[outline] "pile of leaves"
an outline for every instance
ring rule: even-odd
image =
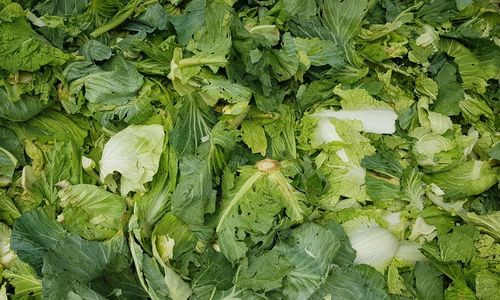
[[[444,299],[500,299],[500,162],[500,13],[496,1],[475,0],[0,0],[0,298],[20,299]]]

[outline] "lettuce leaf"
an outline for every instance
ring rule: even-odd
[[[15,72],[19,70],[28,71],[35,71],[46,65],[50,65],[55,67],[63,65],[70,57],[70,55],[53,46],[32,29],[26,18],[26,14],[19,4],[8,1],[0,6],[0,15],[5,17],[0,17],[0,68],[4,69],[10,72]]]
[[[121,180],[120,192],[123,196],[127,195],[130,191],[145,191],[144,184],[151,181],[158,168],[165,135],[162,125],[132,125],[111,137],[104,147],[102,157],[100,161],[100,177],[101,181],[105,181],[107,176],[111,175],[116,171],[122,175]]]
[[[60,199],[60,204],[63,209],[62,214],[58,216],[64,221],[65,228],[71,232],[80,234],[84,238],[88,240],[106,240],[112,238],[121,227],[121,220],[125,211],[126,205],[124,200],[120,197],[114,194],[108,192],[93,185],[81,184],[66,187],[57,193]]]

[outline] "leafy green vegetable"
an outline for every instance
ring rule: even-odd
[[[41,299],[42,293],[42,283],[40,279],[36,276],[34,271],[28,264],[23,262],[20,260],[16,260],[14,264],[7,270],[4,271],[2,275],[9,280],[15,289],[15,296],[20,298],[25,297],[32,297],[35,299]]]
[[[49,216],[40,209],[35,209],[21,216],[15,224],[14,226],[11,243],[13,249],[21,259],[29,264],[39,273],[42,271],[43,259],[48,250],[56,244],[61,239],[66,235],[61,225],[57,223],[54,219],[49,218]]]
[[[199,145],[203,144],[203,139],[208,135],[215,122],[213,112],[209,110],[208,106],[196,95],[190,95],[178,102],[179,108],[178,107],[179,120],[175,125],[171,133],[172,145],[180,157],[185,154],[194,154]]]
[[[2,148],[0,148],[0,186],[6,186],[10,184],[11,183],[14,172],[17,165],[17,159],[8,151]]]
[[[464,97],[464,92],[462,86],[457,82],[456,75],[457,69],[454,65],[450,63],[446,63],[441,69],[436,76],[435,79],[439,86],[437,98],[434,107],[434,111],[448,116],[452,115],[456,115],[459,113],[458,104]]]
[[[120,228],[120,222],[125,209],[126,204],[122,198],[114,194],[105,191],[93,185],[80,184],[67,187],[59,191],[60,204],[63,209],[62,214],[58,216],[63,220],[65,227],[71,232],[77,233],[89,240],[105,240],[113,237]]]
[[[420,262],[416,264],[415,273],[415,281],[418,295],[423,299],[443,299],[443,284],[442,273],[431,264],[427,262]]]
[[[69,59],[70,55],[53,46],[33,30],[28,22],[27,14],[19,4],[11,1],[3,1],[0,5],[0,45],[0,68],[10,72],[23,71],[35,71],[44,65],[61,66]]]
[[[150,299],[157,300],[272,299],[497,299],[500,294],[500,191],[500,10],[496,1],[480,0],[163,0],[0,0],[0,299]]]
[[[224,191],[222,207],[218,219],[216,230],[221,251],[229,260],[233,262],[243,257],[248,249],[245,241],[247,233],[255,243],[261,239],[270,239],[274,233],[273,222],[301,222],[307,212],[305,206],[305,196],[291,185],[289,180],[282,173],[279,162],[272,160],[263,160],[258,162],[255,167],[246,167],[238,171],[238,175],[229,174],[223,178],[223,183],[228,189]]]
[[[389,294],[384,290],[385,282],[383,276],[370,266],[362,265],[346,269],[342,269],[336,270],[335,274],[329,277],[324,286],[317,290],[313,297],[334,297],[335,294],[346,299],[372,298],[381,299],[389,299]]]
[[[211,180],[211,172],[210,167],[205,161],[195,157],[187,156],[180,162],[180,179],[178,185],[172,195],[172,212],[185,221],[191,224],[196,224],[200,225],[204,223],[204,215],[207,213],[213,213],[215,209],[216,190],[212,190]]]
[[[293,234],[282,244],[278,245],[279,252],[286,257],[294,266],[294,270],[287,275],[283,292],[286,297],[300,299],[308,299],[316,290],[322,281],[323,276],[328,272],[329,266],[338,253],[340,246],[339,238],[334,231],[325,228],[313,223],[306,223],[293,232]]]
[[[9,268],[13,262],[16,258],[16,256],[14,252],[10,247],[11,230],[6,224],[2,223],[0,223],[1,240],[0,241],[1,250],[0,257],[0,263],[2,267],[4,267]]]
[[[144,298],[144,291],[138,287],[136,280],[129,272],[129,261],[126,256],[128,251],[123,235],[119,236],[105,243],[101,243],[82,240],[76,237],[69,236],[58,243],[48,252],[44,261],[44,267],[43,271],[44,277],[43,284],[45,289],[44,294],[50,297],[68,297],[68,294],[92,295],[95,296],[105,295],[113,292],[113,286],[121,289],[125,297],[133,297]],[[103,284],[103,281],[109,281],[111,285]],[[93,288],[85,286],[85,284],[90,284]],[[64,279],[60,280],[62,274]],[[75,281],[79,283],[75,285]]]
[[[350,221],[343,224],[344,228],[354,250],[356,250],[356,258],[354,263],[359,264],[367,264],[382,272],[397,253],[399,246],[398,240],[387,230],[381,227],[376,223],[365,217],[361,217]]]
[[[465,197],[479,194],[487,190],[497,182],[496,176],[499,172],[494,168],[492,168],[487,162],[470,160],[448,171],[426,175],[423,179],[425,182],[434,184],[444,190],[446,197]],[[456,182],[461,182],[464,184],[457,187]],[[450,183],[453,178],[454,183],[451,187]]]
[[[145,191],[144,184],[152,180],[154,175],[157,171],[164,139],[164,132],[162,126],[156,125],[132,125],[111,137],[104,147],[102,157],[100,161],[100,179],[104,182],[109,175],[116,171],[122,175],[121,180],[121,193],[124,197],[131,191]]]
[[[132,67],[118,63],[112,64],[108,67],[112,70],[104,70],[97,72],[93,72],[87,75],[71,81],[69,87],[70,91],[75,94],[84,90],[84,97],[89,103],[89,107],[93,110],[95,106],[102,105],[114,105],[125,104],[140,89],[143,84],[143,76]]]

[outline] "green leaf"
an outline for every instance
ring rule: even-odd
[[[319,5],[323,12],[324,21],[330,30],[332,30],[333,34],[337,36],[344,41],[349,41],[357,32],[361,26],[362,20],[367,11],[368,2],[364,0],[357,0],[348,2],[339,0],[333,1],[319,1]]]
[[[315,1],[311,1],[289,0],[285,0],[283,6],[284,4],[284,11],[285,11],[292,17],[297,17],[300,19],[307,19],[316,15],[317,6]]]
[[[391,263],[388,268],[387,277],[387,287],[388,291],[390,294],[399,295],[403,295],[407,293],[407,289],[396,265],[396,263]]]
[[[500,212],[496,211],[490,214],[480,215],[470,212],[459,211],[458,214],[463,220],[469,224],[474,225],[481,231],[489,234],[495,238],[495,239],[500,240],[500,236],[499,232],[500,226]]]
[[[242,139],[248,146],[252,151],[252,153],[259,153],[263,156],[265,156],[267,149],[267,141],[265,131],[261,125],[254,121],[244,121],[241,125]]]
[[[281,252],[277,250],[270,250],[258,256],[250,256],[248,259],[248,267],[244,268],[239,275],[236,284],[242,287],[251,289],[255,291],[269,291],[281,287],[282,285],[283,278],[292,270],[293,266],[289,261],[286,256],[281,255]]]
[[[478,299],[493,299],[497,298],[500,291],[499,287],[500,281],[500,276],[494,273],[487,270],[482,270],[477,273],[475,282],[476,286],[476,294]]]
[[[462,100],[464,99],[464,92],[461,86],[457,81],[456,76],[457,69],[454,65],[450,63],[446,63],[441,69],[434,79],[438,84],[438,93],[436,101],[434,105],[434,111],[442,114],[448,116],[453,116],[459,114],[460,110],[458,104]]]
[[[78,0],[47,0],[40,3],[35,6],[35,10],[41,14],[45,14],[59,16],[67,16],[76,15],[82,13],[87,6],[89,1],[87,0],[80,1]]]
[[[500,60],[494,56],[499,54],[497,47],[486,48],[488,53],[484,53],[488,60],[484,61],[479,60],[477,56],[470,50],[456,40],[448,39],[441,39],[441,48],[449,55],[454,58],[454,62],[458,65],[458,69],[462,80],[464,89],[469,90],[474,90],[480,93],[484,93],[488,85],[487,81],[492,78],[495,78],[498,74]],[[488,57],[493,53],[493,57]]]
[[[31,299],[42,299],[42,283],[40,279],[36,276],[34,269],[30,267],[27,263],[25,263],[20,260],[16,260],[12,266],[8,269],[3,271],[2,275],[4,276],[14,288],[15,294],[13,299],[21,299],[24,297],[28,297]]]
[[[138,125],[142,123],[154,114],[154,109],[152,102],[156,100],[164,100],[168,103],[170,99],[166,98],[164,89],[161,85],[157,85],[148,79],[139,91],[137,95],[125,104],[114,106],[106,106],[111,109],[102,109],[95,114],[95,118],[105,127],[111,130],[115,128],[115,124],[121,121],[131,125]]]
[[[218,101],[222,99],[229,103],[249,102],[252,96],[251,90],[243,86],[221,78],[213,78],[211,79],[207,78],[208,84],[202,87],[200,95],[207,105],[214,106]]]
[[[367,193],[371,200],[376,201],[389,201],[401,198],[400,191],[400,180],[403,170],[398,160],[398,157],[387,151],[381,153],[364,157],[360,165],[368,171],[366,175],[366,181]]]
[[[360,28],[364,17],[368,10],[368,1],[364,0],[358,0],[346,2],[341,0],[329,1],[320,0],[318,4],[322,12],[322,19],[323,23],[332,33],[335,41],[343,50],[350,65],[355,68],[361,66],[362,61],[354,50],[354,48],[350,42],[350,41],[358,32]]]
[[[165,262],[160,255],[158,250],[158,246],[162,244],[156,241],[156,236],[153,236],[152,240],[153,244],[153,254],[155,258],[159,263],[162,267],[164,271],[164,275],[163,279],[169,290],[169,295],[171,299],[187,300],[192,294],[192,290],[188,283],[184,281],[178,273],[168,265]]]
[[[449,288],[445,290],[445,299],[469,299],[471,300],[476,299],[475,295],[473,290],[463,283],[459,283],[459,284],[450,285],[450,287]]]
[[[360,54],[370,61],[380,63],[387,60],[396,58],[400,58],[406,55],[408,51],[405,46],[406,42],[389,41],[382,44],[378,43],[370,43],[365,46],[360,50]]]
[[[22,215],[16,222],[13,228],[11,240],[11,246],[21,260],[27,263],[34,268],[37,273],[41,275],[44,256],[56,243],[65,237],[66,233],[60,224],[50,217],[41,209],[35,209]]]
[[[418,77],[416,81],[416,88],[418,92],[424,95],[428,96],[432,99],[436,99],[439,91],[439,87],[437,82],[436,82],[430,78],[421,76],[423,77]]]
[[[310,65],[315,66],[329,65],[332,66],[341,66],[344,62],[342,56],[342,50],[333,41],[318,39],[320,38],[306,39],[298,37],[294,39],[294,42],[300,55],[304,55],[308,58]]]
[[[341,245],[339,240],[333,231],[319,225],[312,223],[306,223],[292,231],[292,235],[285,241],[277,245],[276,248],[280,254],[286,257],[293,267],[291,271],[286,277],[284,285],[283,294],[290,299],[308,299],[317,289],[321,284],[331,264],[336,256]]]
[[[423,198],[425,193],[424,185],[421,179],[421,176],[417,168],[406,168],[403,173],[401,181],[402,195],[402,199],[408,202],[419,210],[423,210],[424,206],[424,202]]]
[[[134,200],[137,204],[137,213],[141,222],[141,226],[145,227],[149,230],[165,213],[170,205],[171,195],[176,186],[178,171],[178,161],[175,155],[174,150],[170,148],[164,149],[160,159],[158,171],[154,176],[152,181],[150,190],[144,194],[138,194],[134,195]]]
[[[146,24],[150,27],[155,28],[161,30],[166,30],[168,21],[168,16],[166,12],[160,4],[161,3],[154,3],[153,5],[149,5],[144,13],[139,16],[138,20],[142,23]]]
[[[106,240],[112,238],[121,227],[121,220],[125,211],[126,205],[124,199],[114,194],[108,192],[94,185],[82,184],[73,185],[59,191],[60,204],[63,209],[61,217],[64,219],[64,226],[71,232],[76,233],[88,240]]]
[[[490,149],[489,154],[491,158],[498,160],[500,160],[500,142],[498,143],[497,143]]]
[[[121,105],[125,104],[134,97],[136,93],[142,86],[144,82],[143,76],[131,66],[125,65],[119,65],[110,70],[105,70],[93,73],[77,79],[70,83],[70,90],[74,93],[84,89],[84,97],[91,103],[90,108],[97,110],[93,107],[99,107],[99,105]]]
[[[455,227],[451,233],[444,235],[438,237],[438,243],[440,251],[440,256],[442,261],[446,262],[451,261],[458,261],[467,262],[471,260],[475,253],[474,242],[479,236],[477,229],[472,226],[468,225],[464,225],[459,227]]]
[[[205,138],[209,135],[211,129],[215,123],[215,118],[213,113],[205,103],[197,96],[191,94],[181,98],[177,105],[178,107],[179,120],[173,129],[170,136],[171,144],[177,152],[180,157],[187,154],[194,154],[197,148],[203,143]]]
[[[105,181],[106,177],[112,174],[116,171],[122,174],[120,190],[123,197],[131,191],[145,191],[144,184],[151,181],[158,170],[161,153],[163,147],[165,134],[162,126],[158,125],[130,125],[130,126],[111,137],[104,147],[102,157],[100,161],[100,175],[101,181]]]
[[[346,267],[352,265],[356,257],[356,251],[352,248],[348,237],[346,233],[340,224],[333,222],[329,220],[324,220],[323,226],[333,233],[340,242],[340,246],[335,256],[333,263],[337,265],[342,267]]]
[[[210,133],[209,140],[200,146],[198,156],[186,155],[182,159],[180,165],[180,177],[178,185],[172,195],[172,212],[184,221],[190,224],[203,225],[205,214],[210,214],[215,212],[215,202],[216,192],[212,188],[212,181],[227,164],[226,154],[235,147],[238,136],[238,130],[229,127],[222,122],[220,122],[215,125]]]
[[[17,160],[10,152],[5,149],[0,147],[0,187],[9,186],[12,181],[15,169],[16,168],[18,164]]]
[[[208,143],[206,143],[207,152],[207,158],[212,168],[212,172],[215,174],[219,174],[221,170],[225,167],[229,159],[230,150],[231,151],[235,148],[237,143],[239,140],[239,131],[229,126],[222,122],[218,122],[212,129],[210,133],[210,139]],[[205,156],[204,149],[199,149],[201,154]]]
[[[282,49],[278,50],[271,51],[269,57],[268,55],[269,64],[275,77],[276,77],[278,81],[284,81],[289,79],[293,77],[298,71],[299,66],[299,62],[297,56],[297,52],[295,44],[290,34],[288,33],[283,35],[282,40],[283,45]]]
[[[201,261],[202,267],[193,273],[193,285],[192,283],[193,292],[196,296],[202,299],[211,296],[214,290],[220,291],[229,289],[232,285],[232,279],[236,271],[222,254],[217,252],[212,248],[208,248],[204,253]]]
[[[158,222],[155,227],[153,234],[156,238],[158,251],[161,258],[165,261],[173,260],[179,262],[180,262],[186,254],[188,257],[197,245],[198,239],[192,230],[194,226],[189,225],[176,217],[173,213],[169,212],[162,217]],[[173,249],[169,249],[169,247],[165,247],[166,241],[174,241]]]
[[[276,110],[280,113],[277,115],[278,119],[271,123],[264,125],[264,130],[269,137],[269,141],[271,153],[269,153],[272,158],[278,160],[293,159],[297,159],[297,151],[295,129],[296,122],[295,111],[286,105],[282,105]]]
[[[155,299],[153,295],[156,295],[156,297],[166,297],[168,294],[168,287],[165,281],[158,265],[155,260],[146,254],[145,254],[143,258],[144,275],[146,279],[147,284],[150,286],[150,290],[154,291],[150,296]]]
[[[485,101],[471,97],[467,97],[459,103],[460,109],[465,119],[472,124],[474,124],[475,128],[482,134],[486,131],[494,131],[494,114],[492,110]],[[494,144],[491,150],[492,152],[495,148]]]
[[[488,162],[474,160],[470,160],[457,166],[451,170],[439,173],[427,174],[422,178],[428,184],[433,183],[445,191],[445,197],[450,198],[457,198],[475,195],[479,194],[487,190],[497,182],[497,173],[496,168],[490,166]],[[457,184],[461,182],[461,186]]]
[[[83,175],[81,163],[81,152],[74,144],[62,143],[57,143],[52,147],[48,148],[47,151],[43,153],[43,157],[37,158],[43,160],[37,163],[43,164],[43,169],[38,171],[38,167],[34,161],[32,166],[25,167],[23,171],[23,188],[35,196],[42,198],[51,204],[55,204],[57,197],[57,185],[64,184],[78,184],[83,182]]]
[[[204,222],[204,215],[215,211],[215,205],[216,191],[212,190],[211,173],[210,166],[206,160],[193,156],[184,156],[180,163],[180,175],[179,182],[172,195],[172,212],[178,217],[187,223],[202,225]]]
[[[189,2],[184,9],[180,15],[170,15],[169,20],[173,25],[176,31],[179,38],[179,42],[185,45],[195,32],[202,27],[205,21],[205,10],[206,0],[195,0]]]
[[[7,120],[15,122],[22,122],[26,121],[30,119],[39,113],[48,106],[47,104],[42,102],[38,96],[22,95],[20,100],[15,102],[11,102],[8,98],[8,96],[4,88],[0,86],[0,117]]]
[[[229,27],[233,16],[233,11],[230,5],[221,1],[216,1],[214,2],[209,2],[205,10],[205,24],[201,29],[196,31],[192,41],[188,42],[187,49],[195,54],[195,56],[186,60],[218,60],[222,61],[226,59],[231,46],[231,35]],[[215,72],[218,68],[208,63],[207,66]],[[190,1],[193,7],[197,2],[201,4],[201,1]]]
[[[270,160],[262,160],[257,163],[256,168],[247,166],[240,169],[238,177],[225,176],[223,185],[228,185],[223,193],[222,206],[219,213],[216,229],[221,252],[232,262],[244,257],[248,248],[245,242],[247,234],[256,240],[264,239],[274,231],[273,224],[276,220],[283,219],[292,222],[300,222],[308,212],[305,206],[305,196],[294,188],[280,170],[278,162]],[[280,211],[286,211],[286,216],[281,215]]]
[[[374,203],[382,203],[385,201],[393,201],[401,198],[400,188],[401,189],[398,181],[393,179],[387,179],[379,177],[372,176],[371,174],[367,174],[365,180],[366,188],[366,192],[369,197]]]
[[[325,80],[321,81],[313,81],[308,85],[302,85],[298,91],[297,96],[299,103],[300,109],[304,110],[309,107],[315,103],[327,100],[334,95],[333,89],[335,84],[330,81]]]
[[[121,289],[122,296],[140,299],[147,298],[144,292],[138,285],[135,278],[130,274],[130,264],[129,251],[123,233],[104,243],[93,241],[87,241],[75,236],[68,236],[55,245],[48,251],[44,260],[43,275],[43,297],[65,299],[71,295],[88,296],[100,299],[114,292],[115,289]]]
[[[132,215],[129,224],[129,228],[131,232],[128,240],[136,274],[135,274],[139,281],[143,289],[151,299],[158,300],[167,297],[169,292],[169,289],[164,279],[157,262],[148,253],[144,253],[141,247],[134,238],[132,231],[137,231],[137,223],[136,215]]]
[[[85,57],[89,60],[101,61],[109,59],[112,55],[112,51],[111,48],[104,44],[96,40],[90,40],[82,47],[82,51]]]
[[[327,279],[323,286],[316,291],[311,298],[335,297],[339,297],[343,299],[389,299],[389,295],[385,289],[385,281],[383,275],[381,274],[371,267],[366,265],[361,265],[352,267],[340,269],[334,269]]]
[[[0,190],[0,221],[10,226],[12,226],[15,220],[19,218],[21,214],[19,210],[14,203],[10,197],[9,199],[9,197],[4,190]]]
[[[0,68],[13,72],[20,70],[27,71],[35,71],[46,65],[57,66],[61,66],[68,60],[70,56],[59,49],[54,47],[41,36],[36,33],[27,22],[24,16],[13,17],[13,15],[11,20],[2,21],[0,24]],[[18,6],[22,10],[18,3],[13,3],[9,6]]]
[[[107,23],[101,25],[92,32],[90,34],[91,37],[95,38],[119,26],[129,18],[135,11],[137,7],[141,2],[140,0],[133,0],[128,2],[115,13],[112,17]],[[117,3],[122,4],[121,1]],[[96,5],[92,5],[95,7]]]
[[[414,21],[414,15],[412,12],[412,7],[406,9],[400,12],[399,7],[392,14],[398,14],[393,17],[389,17],[390,5],[385,4],[388,12],[386,13],[388,22],[389,20],[392,21],[385,24],[374,24],[370,25],[368,29],[362,28],[359,36],[369,41],[373,41],[385,36],[389,35],[397,30],[406,24]]]
[[[444,22],[454,17],[458,13],[455,1],[437,0],[439,1],[433,1],[422,6],[418,12],[418,16],[423,20],[432,24],[439,24]]]
[[[23,145],[21,143],[18,138],[13,131],[7,128],[0,126],[0,146],[10,152],[17,160],[21,164],[25,164],[24,149]]]
[[[14,125],[10,124],[8,128],[15,132],[19,139],[24,142],[27,140],[31,141],[35,139],[43,143],[56,141],[65,143],[72,142],[78,146],[82,146],[87,135],[87,131],[89,127],[89,123],[82,123],[78,118],[74,118],[59,112],[52,110],[46,110],[28,121],[21,124]]]
[[[251,169],[242,170],[235,183],[235,178],[225,176],[226,180],[232,179],[227,183],[233,191],[226,191],[222,204],[222,209],[216,230],[218,234],[220,247],[223,254],[231,261],[235,261],[245,256],[248,247],[235,234],[235,230],[240,226],[249,230],[256,231],[262,233],[267,233],[271,227],[270,221],[271,217],[278,213],[279,209],[274,203],[267,203],[269,199],[260,199],[253,190],[253,186],[263,175],[262,173]],[[252,208],[251,201],[259,201],[263,202],[258,215]],[[259,227],[252,226],[252,223],[257,223]]]
[[[417,262],[415,268],[415,282],[418,294],[420,299],[425,300],[440,300],[444,298],[443,287],[444,284],[442,276],[443,274],[430,263],[428,262]]]

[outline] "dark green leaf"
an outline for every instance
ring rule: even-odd
[[[199,145],[203,143],[205,138],[209,135],[211,129],[215,123],[214,113],[208,109],[210,108],[197,96],[193,95],[182,97],[177,105],[179,110],[179,119],[171,133],[171,141],[172,145],[180,157],[186,154],[194,154]]]
[[[417,262],[415,269],[415,279],[417,291],[420,299],[425,300],[440,300],[444,298],[443,289],[444,281],[443,283],[442,273],[431,264],[427,262]]]
[[[280,251],[276,250],[271,250],[259,256],[250,256],[248,259],[248,267],[242,271],[238,278],[237,285],[257,291],[268,291],[281,287],[283,279],[289,271],[293,270],[293,266],[285,256],[282,256]]]
[[[215,203],[216,191],[212,190],[211,173],[210,166],[207,161],[195,156],[185,155],[180,163],[180,177],[179,182],[172,195],[172,212],[178,217],[187,223],[200,225],[204,223],[204,214],[215,212]]]
[[[462,100],[464,99],[464,92],[461,86],[457,81],[456,76],[457,69],[454,65],[448,62],[441,69],[437,74],[434,79],[438,84],[439,87],[437,99],[434,106],[434,111],[448,116],[458,115],[460,111],[458,104]]]
[[[15,223],[13,229],[11,241],[11,247],[17,254],[19,258],[31,265],[35,269],[38,274],[41,274],[44,257],[48,250],[55,246],[57,242],[64,238],[66,233],[60,224],[59,224],[42,210],[40,209],[35,209],[22,215]]]
[[[45,65],[60,66],[66,62],[71,57],[59,49],[55,48],[42,37],[35,32],[30,26],[24,16],[0,23],[0,68],[13,72],[20,70],[29,71],[36,71]],[[13,6],[19,4],[10,4]]]
[[[343,269],[334,269],[320,289],[318,289],[312,297],[314,298],[331,297],[337,297],[348,300],[363,299],[389,299],[389,295],[385,290],[385,281],[383,275],[371,267],[366,265],[360,265]]]

